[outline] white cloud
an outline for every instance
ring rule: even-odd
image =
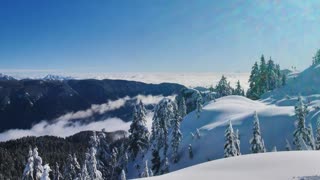
[[[50,135],[62,137],[66,137],[72,135],[81,131],[92,130],[99,131],[104,129],[109,132],[119,130],[123,130],[127,131],[130,127],[131,122],[125,122],[121,119],[117,118],[109,118],[101,121],[93,122],[87,124],[83,124],[79,122],[71,121],[77,119],[83,119],[88,118],[96,114],[102,114],[114,110],[118,109],[125,105],[126,101],[131,100],[141,100],[145,104],[157,104],[165,96],[153,96],[149,95],[147,96],[139,95],[133,98],[127,97],[129,96],[113,101],[109,101],[106,103],[98,105],[92,105],[89,109],[81,111],[73,112],[65,114],[54,120],[50,123],[44,120],[37,124],[33,125],[31,129],[24,130],[20,129],[14,129],[6,131],[0,134],[0,141],[5,141],[19,138],[27,136],[39,136]],[[153,113],[148,111],[147,116],[147,126],[150,131],[151,129]],[[174,98],[174,96],[169,96],[169,98]]]

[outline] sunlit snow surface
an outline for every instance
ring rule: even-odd
[[[313,151],[297,152],[291,151],[289,152],[278,152],[248,155],[218,160],[205,163],[184,169],[161,176],[149,178],[146,179],[153,180],[211,180],[215,179],[222,180],[319,180],[320,178],[316,175],[320,174],[318,163],[320,160],[320,151]]]

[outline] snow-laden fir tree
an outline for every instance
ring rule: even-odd
[[[217,96],[220,97],[231,95],[232,95],[233,90],[231,86],[230,87],[230,82],[228,82],[226,77],[223,75],[220,80],[216,86],[216,89],[215,87],[217,94]]]
[[[235,139],[236,139],[235,143],[237,151],[237,156],[241,155],[240,142],[239,130],[237,128],[235,135]]]
[[[260,68],[260,74],[259,87],[260,91],[259,94],[261,95],[265,93],[266,91],[267,93],[268,87],[268,78],[267,65],[265,60],[264,55],[262,55],[260,61],[260,65],[259,70]]]
[[[316,132],[315,145],[315,150],[320,150],[320,115],[317,120],[316,128]]]
[[[185,99],[186,98],[182,97],[181,98],[179,101],[178,106],[179,114],[183,119],[185,117],[187,113],[187,109]]]
[[[160,172],[161,165],[161,161],[160,156],[158,150],[154,149],[153,148],[152,155],[152,160],[151,158],[152,165],[151,169],[152,169],[154,175],[158,175]]]
[[[237,142],[234,131],[232,125],[231,121],[229,121],[229,124],[226,130],[225,131],[225,138],[224,153],[224,157],[226,158],[236,156],[239,154],[236,147]]]
[[[27,158],[27,163],[24,170],[22,180],[34,180],[33,171],[34,173],[34,163],[33,152],[30,146],[29,150],[28,159]]]
[[[130,135],[129,136],[129,141],[128,150],[131,154],[133,159],[135,159],[139,153],[143,153],[144,152],[148,149],[149,145],[149,136],[150,134],[146,125],[146,111],[141,101],[140,102],[137,106],[135,106],[133,113],[133,118],[129,131]]]
[[[41,177],[44,169],[43,170],[42,159],[39,155],[38,150],[38,149],[36,146],[33,151],[34,167],[34,176],[35,180],[40,180]]]
[[[300,144],[303,142],[312,149],[314,149],[313,145],[312,140],[311,130],[305,126],[305,119],[308,113],[308,108],[306,104],[304,104],[301,96],[299,96],[298,101],[298,102],[295,107],[295,115],[297,119],[297,121],[296,128],[293,134],[294,138],[293,143],[296,147],[296,150],[303,150],[303,144]],[[302,139],[303,141],[300,140]]]
[[[202,103],[202,99],[200,96],[198,99],[197,97],[196,104],[196,115],[197,119],[199,119],[202,111],[203,106]]]
[[[126,174],[124,170],[123,171],[122,169],[121,174],[120,180],[126,180]]]
[[[312,149],[315,149],[315,137],[313,132],[313,128],[311,123],[309,123],[308,128],[308,129],[310,133],[311,138],[311,142],[312,146],[310,146],[314,148]]]
[[[270,58],[267,64],[267,90],[272,90],[278,87],[279,83],[280,76],[279,78],[278,75],[277,71],[276,66],[272,60],[271,57]]]
[[[175,102],[168,98],[163,98],[155,108],[155,110],[152,123],[152,133],[151,137],[153,144],[154,148],[157,149],[158,153],[162,148],[164,157],[166,157],[169,144],[168,139],[169,141],[169,130],[177,116],[177,106]]]
[[[79,175],[78,180],[90,180],[90,178],[87,167],[87,163],[88,163],[86,159],[83,165],[81,170],[81,174]]]
[[[250,149],[252,153],[262,153],[266,151],[265,147],[264,142],[261,135],[260,126],[259,120],[257,112],[254,113],[253,130],[253,136],[250,141],[251,147]]]
[[[200,140],[201,136],[199,129],[197,127],[196,131],[195,136],[198,140],[199,138]]]
[[[275,145],[272,150],[272,152],[277,152],[277,147]]]
[[[111,177],[113,177],[116,169],[118,166],[118,164],[119,152],[117,147],[114,147],[112,150],[111,157],[110,161],[111,160],[110,164],[111,163],[112,170]]]
[[[86,154],[86,163],[88,164],[86,164],[88,171],[89,176],[91,180],[102,180],[103,178],[102,179],[102,174],[97,168],[97,161],[95,155],[96,157],[96,149],[95,147],[91,147],[87,153]]]
[[[233,95],[245,96],[244,90],[241,86],[240,82],[238,79],[236,86],[236,87],[233,92]]]
[[[313,65],[317,65],[320,64],[320,49],[318,50],[317,51],[314,57],[313,58]]]
[[[143,172],[141,174],[142,179],[144,177],[149,177],[149,172],[148,161],[145,161],[145,164]]]
[[[177,117],[173,120],[172,134],[171,138],[172,156],[174,164],[175,163],[177,163],[179,159],[178,152],[179,154],[179,148],[182,138],[182,134],[180,130],[180,121],[182,120],[181,116],[177,113]]]
[[[41,176],[40,180],[50,180],[49,175],[49,174],[51,171],[50,166],[47,164],[46,163],[43,167],[43,172]]]
[[[74,155],[73,157],[70,153],[67,158],[65,163],[64,168],[63,174],[65,179],[70,180],[76,179],[76,178],[80,172],[80,167],[78,166],[79,164],[76,159]]]
[[[62,174],[60,172],[60,168],[58,163],[56,161],[55,169],[54,167],[53,174],[53,180],[62,180],[63,178]]]
[[[161,171],[161,174],[166,174],[170,172],[169,167],[170,169],[170,165],[169,160],[166,156],[163,166],[163,167]]]
[[[190,143],[188,147],[189,157],[191,159],[193,159],[193,155],[194,157],[193,153],[193,149],[191,144]]]
[[[287,138],[286,141],[286,146],[285,147],[286,151],[291,151],[292,149],[289,141],[288,140]]]
[[[260,72],[259,67],[257,62],[256,61],[252,68],[251,73],[249,80],[249,88],[247,92],[247,97],[255,100],[260,98],[260,89],[259,85],[260,77]]]

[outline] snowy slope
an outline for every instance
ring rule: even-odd
[[[262,154],[246,155],[237,157],[218,160],[205,163],[195,166],[161,176],[149,178],[151,180],[170,180],[187,179],[210,180],[214,179],[223,180],[276,180],[305,179],[303,180],[312,179],[320,179],[320,178],[312,178],[309,176],[315,176],[320,174],[320,169],[318,163],[320,160],[320,151],[312,151],[296,152],[292,151],[290,152],[264,153]]]
[[[199,119],[196,118],[196,114],[193,112],[187,115],[181,125],[181,130],[183,134],[183,139],[181,145],[181,159],[178,163],[171,166],[172,171],[193,165],[205,162],[210,160],[223,158],[224,146],[224,133],[229,119],[233,124],[234,130],[239,129],[240,133],[241,147],[242,154],[246,154],[250,153],[249,148],[249,141],[252,136],[252,128],[254,111],[257,111],[259,116],[262,134],[267,150],[271,150],[275,146],[277,146],[278,150],[284,150],[286,137],[292,143],[292,133],[294,129],[294,124],[295,120],[294,115],[294,106],[283,106],[269,105],[259,101],[253,101],[241,96],[229,96],[218,99],[216,102],[212,101],[204,107]],[[192,144],[193,148],[194,158],[189,160],[187,149],[189,144]],[[200,129],[201,139],[193,139],[190,133],[195,133],[196,129]]]

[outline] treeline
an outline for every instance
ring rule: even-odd
[[[249,88],[246,95],[249,98],[254,100],[259,99],[261,95],[268,91],[273,90],[286,84],[286,75],[283,73],[281,73],[280,65],[279,64],[275,64],[273,60],[272,61],[271,56],[267,63],[266,61],[263,55],[262,54],[259,65],[256,61],[252,68],[251,73],[249,80]]]

